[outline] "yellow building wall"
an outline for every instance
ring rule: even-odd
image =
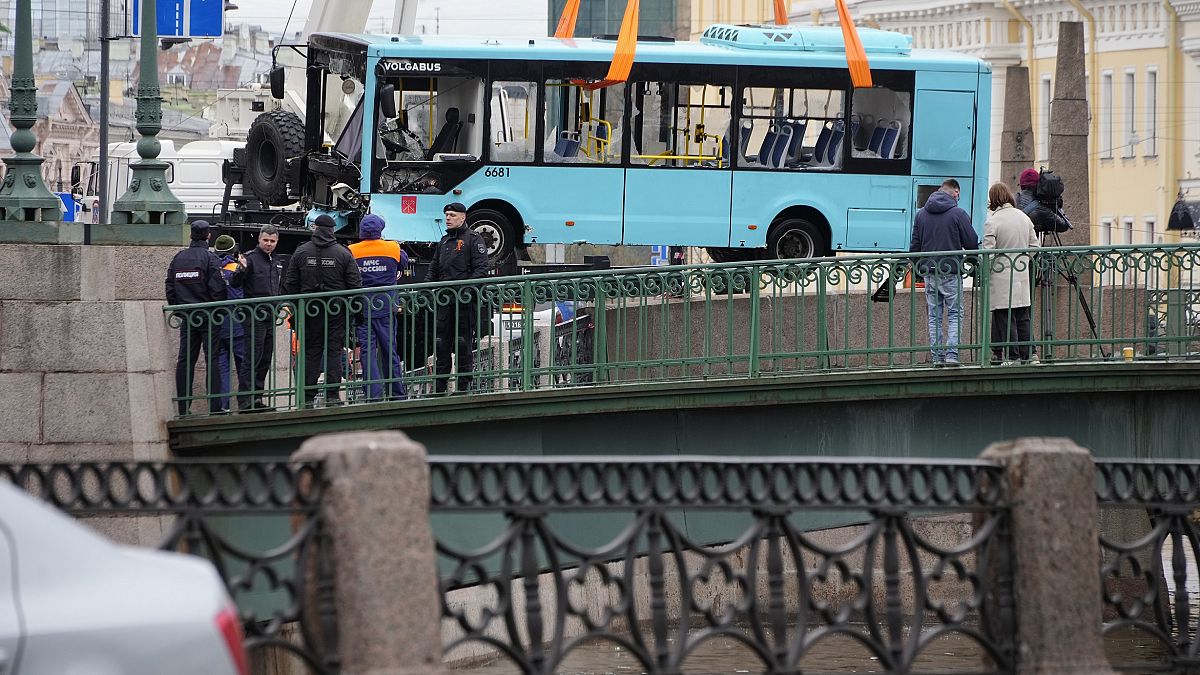
[[[705,28],[716,23],[736,24],[757,23],[773,20],[773,0],[691,0],[691,40],[697,40]]]
[[[1180,135],[1172,130],[1168,105],[1170,99],[1169,62],[1173,49],[1159,48],[1121,51],[1102,51],[1095,57],[1087,55],[1087,91],[1091,115],[1089,143],[1089,173],[1091,177],[1091,240],[1093,244],[1138,244],[1174,240],[1165,233],[1167,218],[1176,196],[1177,175],[1171,160],[1179,145]],[[1056,58],[1036,59],[1030,67],[1031,102],[1036,164],[1049,165],[1045,77],[1050,79],[1050,97],[1053,93]],[[1127,75],[1130,71],[1133,77],[1132,126],[1137,142],[1131,147],[1125,138],[1129,117]],[[1156,84],[1153,103],[1149,100],[1147,86],[1151,71],[1155,73]],[[1105,96],[1105,74],[1111,75],[1111,96]],[[1111,153],[1102,137],[1111,128]],[[1151,104],[1156,111],[1153,129],[1148,118]]]

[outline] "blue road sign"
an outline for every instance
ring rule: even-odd
[[[156,0],[157,29],[159,37],[181,37],[212,38],[221,37],[223,33],[223,23],[224,0]],[[133,0],[132,35],[139,36],[141,28],[140,16],[141,0]]]
[[[669,247],[665,245],[651,245],[651,252],[650,265],[657,266],[669,265],[672,264],[669,257]]]

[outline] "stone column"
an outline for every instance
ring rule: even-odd
[[[1090,215],[1088,139],[1090,124],[1086,93],[1084,46],[1084,30],[1082,22],[1060,22],[1053,100],[1051,104],[1049,149],[1050,168],[1064,180],[1063,210],[1075,228],[1060,235],[1064,246],[1090,246]],[[1091,274],[1081,276],[1080,283],[1090,284]]]
[[[1112,672],[1103,653],[1101,637],[1102,606],[1099,570],[1098,507],[1094,491],[1094,463],[1089,452],[1065,438],[1027,438],[990,445],[981,456],[1005,465],[1010,495],[1016,624],[1017,672],[1092,675],[1106,675]]]
[[[37,140],[31,129],[37,121],[36,85],[32,63],[32,15],[31,0],[17,0],[15,23],[15,44],[10,96],[10,117],[14,130],[10,142],[15,154],[5,159],[7,171],[0,189],[0,224],[62,221],[61,202],[45,185],[41,172],[42,158],[32,153]]]
[[[307,440],[293,456],[294,461],[323,461],[329,486],[323,508],[333,544],[339,655],[342,675],[411,675],[441,672],[440,611],[434,541],[429,522],[430,491],[425,449],[400,432],[326,434]]]
[[[1004,99],[1003,128],[1001,142],[1001,173],[1000,180],[1009,185],[1015,191],[1019,190],[1018,180],[1020,172],[1024,169],[1033,166],[1035,140],[1032,127],[1028,66],[1009,66],[1006,70],[1006,85]]]
[[[143,0],[140,7],[141,18],[140,61],[135,118],[138,131],[142,136],[136,145],[140,160],[130,166],[132,175],[128,191],[114,203],[111,219],[113,224],[181,224],[186,222],[186,212],[183,204],[171,191],[166,179],[167,163],[157,159],[162,147],[156,136],[161,129],[161,96],[157,67],[158,39],[156,21],[156,0]]]

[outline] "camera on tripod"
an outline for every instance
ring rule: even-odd
[[[1033,223],[1035,231],[1039,234],[1058,234],[1072,229],[1072,225],[1066,217],[1062,209],[1062,196],[1065,191],[1065,186],[1062,178],[1043,166],[1039,171],[1038,180],[1032,191],[1032,199],[1021,207]]]

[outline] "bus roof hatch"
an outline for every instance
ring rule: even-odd
[[[845,52],[844,38],[840,28],[835,26],[763,26],[716,24],[706,29],[699,40],[704,44],[729,46],[746,49],[839,52]],[[907,54],[911,52],[912,37],[901,33],[862,28],[858,30],[864,48],[867,53]]]

